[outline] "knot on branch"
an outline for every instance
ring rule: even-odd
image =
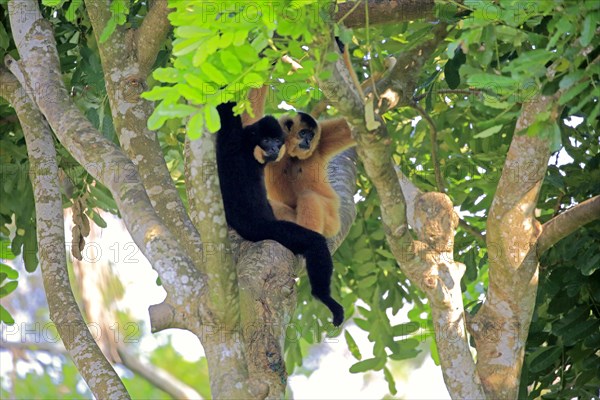
[[[121,82],[121,86],[122,98],[126,101],[132,103],[137,102],[141,94],[148,89],[145,79],[139,76],[131,76],[126,78]]]
[[[458,217],[454,211],[452,202],[444,193],[428,192],[417,197],[414,209],[415,229],[419,239],[425,243],[431,248],[440,252],[447,251],[452,251],[454,238],[454,232],[458,224]]]

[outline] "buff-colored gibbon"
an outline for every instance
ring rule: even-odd
[[[329,237],[335,236],[340,231],[339,197],[328,181],[327,166],[334,156],[356,144],[351,135],[350,128],[345,119],[339,118],[317,122],[310,114],[300,113],[293,117],[286,115],[279,120],[286,135],[286,153],[279,162],[267,165],[265,172],[265,181],[269,200],[278,219],[288,220]]]
[[[286,115],[278,120],[285,133],[286,154],[277,162],[267,164],[265,168],[265,183],[269,200],[277,219],[290,221],[329,237],[335,236],[340,231],[339,197],[330,184],[327,173],[327,166],[333,157],[356,144],[352,137],[350,128],[345,118],[336,118],[317,122],[311,115],[300,112],[294,116]],[[245,124],[252,123],[264,113],[264,104],[268,87],[265,86],[259,89],[253,89],[250,93],[250,98],[255,114],[254,118],[244,113],[241,118]]]

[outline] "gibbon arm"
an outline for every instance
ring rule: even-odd
[[[319,122],[321,129],[321,136],[318,150],[322,157],[323,157],[328,161],[331,157],[357,144],[356,143],[352,136],[350,127],[344,118],[336,118]]]

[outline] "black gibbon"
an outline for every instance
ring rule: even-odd
[[[285,154],[279,162],[267,164],[265,172],[267,194],[277,219],[291,221],[328,237],[334,237],[340,230],[340,218],[339,213],[340,201],[338,195],[330,185],[327,174],[327,166],[334,156],[356,144],[351,135],[350,127],[344,118],[337,118],[318,122],[308,114],[300,112],[294,117],[286,115],[280,119],[280,123],[286,134],[285,144],[287,149]]]
[[[221,121],[221,128],[217,134],[216,157],[221,190],[227,223],[245,239],[252,241],[275,240],[296,254],[304,256],[313,295],[327,306],[333,314],[333,325],[338,326],[343,322],[344,314],[343,307],[332,298],[330,288],[333,264],[324,236],[291,222],[277,220],[267,199],[264,178],[264,170],[265,164],[278,160],[285,155],[284,133],[278,121],[271,116],[266,116],[252,124],[242,128],[242,119],[233,115],[233,103],[226,103],[217,107]]]

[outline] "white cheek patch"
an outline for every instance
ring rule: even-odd
[[[280,149],[277,159],[275,160],[276,162],[281,160],[285,154],[286,152],[286,146],[284,143]]]
[[[263,151],[260,147],[261,146],[255,146],[253,154],[255,158],[259,163],[264,164],[265,164],[264,152]]]

